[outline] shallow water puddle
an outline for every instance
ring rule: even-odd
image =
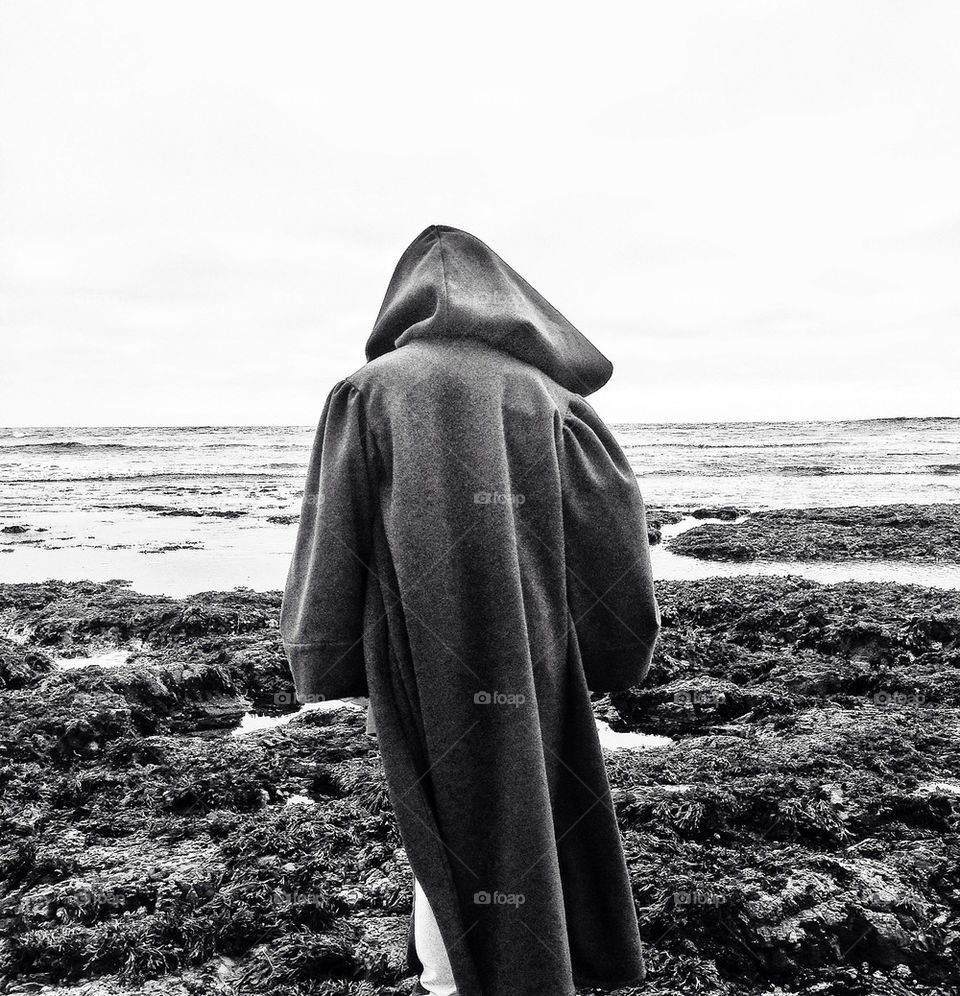
[[[601,747],[614,751],[626,749],[633,749],[646,750],[669,746],[673,746],[675,742],[672,738],[666,736],[627,732],[619,732],[612,730],[606,722],[597,719],[596,723],[600,741]]]
[[[298,716],[311,711],[330,711],[343,707],[354,709],[364,708],[354,703],[347,703],[339,699],[302,705],[297,711],[278,716],[270,716],[247,712],[241,719],[239,726],[232,730],[230,736],[237,737],[280,727],[289,723]],[[670,737],[630,732],[622,733],[612,730],[605,721],[596,721],[601,746],[607,750],[639,749],[644,750],[674,745],[675,741]]]
[[[231,737],[243,736],[248,734],[276,728],[287,724],[297,717],[305,713],[315,711],[331,711],[342,707],[356,709],[362,708],[354,703],[347,703],[340,700],[330,700],[322,702],[306,703],[294,712],[276,716],[265,715],[248,712],[241,719],[239,726],[231,731]]]
[[[53,658],[54,665],[63,670],[72,670],[92,666],[115,667],[128,663],[131,652],[130,648],[120,648],[85,657],[67,657]]]

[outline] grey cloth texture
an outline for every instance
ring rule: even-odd
[[[567,996],[575,985],[612,988],[642,981],[644,966],[635,908],[589,693],[625,689],[644,680],[661,623],[651,576],[644,507],[636,477],[616,439],[584,398],[608,380],[613,366],[579,331],[482,241],[458,229],[431,225],[406,249],[395,271],[367,347],[368,363],[335,385],[325,402],[307,472],[301,519],[281,609],[281,632],[300,699],[369,695],[390,795],[410,864],[434,911],[461,996]],[[410,970],[420,970],[411,944]]]

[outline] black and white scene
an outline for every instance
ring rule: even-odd
[[[957,996],[960,974],[960,7],[945,0],[688,0],[590,5],[322,4],[296,0],[0,0],[0,994],[24,996]]]

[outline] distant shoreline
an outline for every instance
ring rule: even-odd
[[[886,423],[960,421],[960,415],[900,415],[837,419],[765,419],[761,418],[730,420],[695,419],[679,421],[607,421],[610,428],[643,426],[662,427],[686,427],[700,425],[725,426],[788,425],[809,425]],[[113,430],[121,429],[140,430],[241,430],[260,429],[305,431],[315,429],[315,423],[227,423],[181,424],[152,423],[146,424],[79,424],[61,425],[52,423],[40,425],[10,425],[0,426],[0,432],[43,431],[63,429],[94,430],[98,429]]]
[[[288,569],[315,427],[160,429],[69,428],[0,430],[0,581],[41,581],[47,578],[129,579],[135,588],[177,596],[238,586],[264,591],[281,587]],[[662,524],[665,543],[653,549],[654,569],[659,578],[685,580],[738,573],[781,574],[789,572],[820,581],[881,580],[958,587],[957,567],[937,554],[936,531],[927,526],[917,539],[932,542],[926,563],[893,542],[901,533],[888,532],[883,542],[871,522],[883,508],[960,505],[960,420],[898,418],[855,422],[621,425],[612,431],[634,471],[648,508],[670,518]],[[846,509],[869,505],[854,528],[873,532],[872,550],[813,519],[816,508]],[[749,523],[728,525],[689,518],[704,507],[754,513]],[[771,525],[770,539],[751,538],[765,521]]]

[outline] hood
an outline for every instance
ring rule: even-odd
[[[612,375],[612,364],[563,315],[494,252],[476,237],[455,228],[433,225],[423,231],[404,252],[394,272],[372,332],[365,347],[368,361],[414,341],[442,338],[479,340],[534,366],[570,391],[587,396],[602,387]]]

